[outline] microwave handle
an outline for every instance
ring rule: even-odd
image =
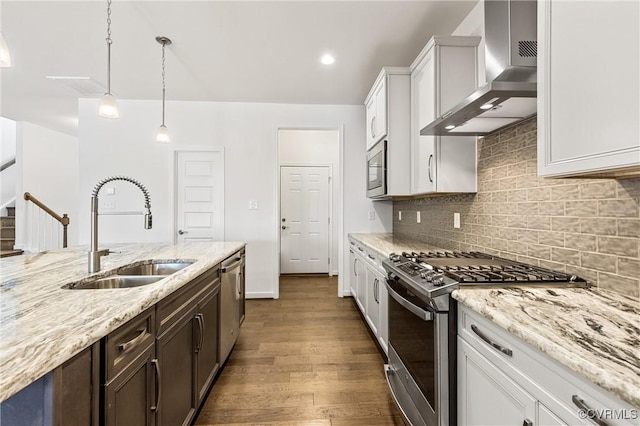
[[[424,321],[433,321],[433,313],[429,311],[424,310],[410,302],[405,299],[390,286],[387,279],[386,285],[389,295],[401,305],[412,313],[420,318]]]

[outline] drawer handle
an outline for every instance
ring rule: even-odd
[[[511,357],[513,354],[512,350],[508,348],[506,348],[495,342],[481,332],[480,331],[476,325],[472,324],[471,328],[476,335],[477,335],[484,341],[493,347],[506,355]]]
[[[145,338],[146,334],[146,328],[136,330],[139,334],[134,338],[124,343],[119,344],[118,347],[119,350],[124,352],[137,345]]]
[[[362,252],[363,251],[364,251],[362,247],[358,247],[358,250]]]
[[[602,426],[609,426],[609,423],[605,421],[601,418],[599,414],[596,410],[592,409],[586,404],[584,400],[577,395],[572,395],[572,402],[580,409],[582,413],[581,414],[586,417],[580,417],[583,418],[587,418],[596,424]]]
[[[198,342],[195,348],[195,353],[198,353],[200,350],[202,345],[203,333],[203,327],[201,315],[200,313],[199,313],[195,315],[195,317],[198,327]]]
[[[370,258],[370,259],[375,260],[375,257],[369,254],[366,255]]]
[[[155,368],[155,372],[156,378],[155,387],[156,395],[155,404],[151,408],[152,411],[157,412],[159,408],[159,404],[161,396],[161,380],[159,362],[157,358],[151,360],[151,361]]]

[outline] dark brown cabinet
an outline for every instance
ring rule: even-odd
[[[158,357],[161,367],[161,392],[157,421],[157,426],[167,426],[188,425],[193,419],[197,410],[213,380],[218,369],[218,318],[220,285],[219,268],[216,267],[204,273],[157,305],[157,327],[160,332],[156,344]]]
[[[197,367],[196,372],[196,385],[198,400],[199,403],[203,401],[209,387],[212,383],[219,366],[218,353],[218,316],[219,294],[220,288],[218,285],[213,291],[203,297],[199,303],[195,319],[197,324],[198,336],[200,339],[196,348]]]
[[[158,425],[170,425],[175,426],[189,424],[195,413],[197,405],[193,380],[195,365],[194,349],[197,337],[194,332],[195,309],[192,309],[175,322],[163,334],[158,337],[156,346],[158,358],[161,364],[160,382],[162,391],[160,398],[158,413]]]
[[[53,371],[54,399],[54,425],[59,426],[86,426],[99,425],[99,393],[92,390],[99,389],[100,382],[99,373],[99,344],[96,343],[78,354]]]
[[[104,390],[103,417],[105,426],[130,425],[151,426],[155,425],[156,413],[158,409],[158,402],[161,391],[159,379],[160,367],[156,354],[155,339],[155,309],[152,307],[120,327],[103,339],[101,349],[104,366],[103,376]]]
[[[155,348],[153,345],[146,348],[135,360],[104,386],[105,403],[104,408],[104,426],[117,426],[128,425],[151,426],[155,425],[156,405],[156,399],[160,389],[156,387],[157,366],[157,359],[155,359]]]

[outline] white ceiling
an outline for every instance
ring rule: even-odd
[[[180,100],[331,104],[361,104],[382,66],[408,66],[433,34],[449,35],[477,2],[456,0],[440,1],[287,1],[283,2],[267,1],[135,1],[114,0],[112,7],[112,90],[119,99],[161,99],[161,46],[154,40],[159,34],[173,39],[173,44],[167,47],[167,100]],[[2,1],[0,5],[0,28],[11,50],[13,67],[0,70],[1,95],[0,114],[17,121],[26,121],[73,135],[77,133],[77,97],[88,97],[59,82],[44,79],[47,75],[86,76],[106,85],[106,1]],[[333,66],[322,65],[318,58],[327,51],[337,58]]]

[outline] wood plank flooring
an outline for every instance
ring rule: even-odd
[[[384,361],[360,316],[352,298],[337,298],[337,277],[320,276],[316,277],[282,277],[280,281],[280,300],[247,300],[246,317],[238,340],[230,358],[222,371],[196,420],[194,425],[275,425],[282,426],[305,425],[314,426],[403,425],[401,417],[390,396],[383,373]]]

